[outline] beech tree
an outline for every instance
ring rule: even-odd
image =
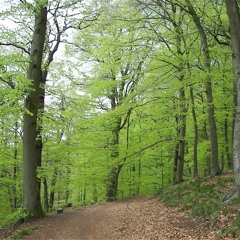
[[[233,165],[235,180],[235,188],[231,193],[226,196],[226,200],[228,200],[240,196],[240,144],[239,140],[240,132],[240,79],[240,45],[239,41],[240,35],[240,17],[239,6],[236,0],[225,0],[226,7],[229,20],[230,32],[231,37],[232,59],[233,68],[234,74],[234,91],[235,97],[234,101],[236,108],[234,121],[233,148]]]
[[[122,131],[126,126],[132,111],[132,103],[134,100],[134,92],[140,78],[149,50],[144,45],[142,48],[139,42],[145,40],[138,40],[142,37],[141,33],[140,26],[135,27],[131,23],[128,27],[124,21],[116,20],[120,13],[112,4],[106,8],[106,12],[102,12],[97,24],[93,29],[90,28],[88,33],[84,32],[82,36],[80,33],[80,46],[85,46],[85,54],[88,54],[88,58],[95,61],[93,68],[95,72],[91,85],[96,87],[93,90],[92,97],[96,96],[99,100],[96,107],[100,108],[103,113],[106,112],[105,122],[110,122],[110,125],[106,124],[106,129],[110,134],[107,140],[107,148],[111,151],[110,155],[109,170],[107,182],[107,197],[109,201],[116,200],[117,195],[118,179],[121,169],[126,158],[121,159],[122,154],[120,140]],[[115,21],[115,30],[111,29],[112,24],[108,25],[110,21]],[[96,86],[97,82],[99,85],[99,91],[97,96]],[[81,43],[84,39],[85,42]],[[131,43],[135,41],[137,43]]]
[[[28,70],[29,88],[25,102],[25,106],[27,111],[24,115],[23,136],[23,180],[24,202],[24,207],[28,210],[30,215],[34,217],[39,217],[43,215],[43,212],[41,204],[40,191],[39,181],[37,177],[37,168],[38,164],[37,153],[37,137],[38,139],[37,131],[40,89],[40,86],[42,78],[42,69],[44,46],[46,34],[47,20],[47,1],[40,2],[36,0],[35,5],[35,17],[34,30],[32,40],[31,48],[29,69]]]
[[[231,124],[233,111],[231,77],[230,52],[226,10],[224,2],[179,0],[175,1],[148,0],[60,1],[36,0],[34,5],[31,1],[20,1],[7,11],[0,9],[0,15],[5,19],[10,18],[16,28],[1,26],[0,31],[0,149],[0,167],[1,185],[0,194],[6,194],[6,198],[0,197],[0,206],[7,206],[3,213],[9,213],[16,208],[21,207],[22,197],[21,181],[22,135],[22,121],[24,126],[24,205],[30,211],[30,215],[37,217],[43,214],[40,202],[44,202],[44,210],[72,201],[78,204],[86,204],[98,201],[107,201],[140,194],[151,194],[171,184],[195,177],[211,174],[215,175],[231,167]],[[40,197],[40,182],[44,183],[43,196]],[[63,47],[61,53],[56,55],[61,43]],[[226,1],[231,11],[233,6]],[[26,109],[22,106],[26,99]],[[33,22],[32,13],[36,15]]]
[[[207,73],[206,80],[206,92],[208,107],[208,120],[210,132],[211,146],[211,174],[214,175],[219,175],[221,172],[218,161],[218,143],[217,132],[215,114],[214,116],[215,109],[213,101],[212,85],[212,81],[210,76],[211,66],[210,61],[211,61],[208,47],[208,43],[206,34],[204,29],[202,26],[200,19],[197,14],[193,6],[189,0],[186,0],[186,4],[188,9],[188,13],[191,15],[194,22],[199,33],[201,40],[203,56],[204,56],[204,68]]]

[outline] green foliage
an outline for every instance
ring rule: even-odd
[[[30,232],[30,230],[26,229],[23,230],[12,237],[11,239],[16,240],[16,239],[20,239],[29,234]]]
[[[9,214],[9,211],[6,211],[4,216],[4,220],[3,218],[1,222],[0,221],[0,225],[1,227],[5,227],[7,226],[16,224],[17,222],[21,222],[20,223],[25,219],[29,217],[29,214],[27,210],[22,208],[18,208],[20,209],[16,209],[13,213]]]
[[[176,6],[176,12],[163,0],[161,8],[156,0],[148,6],[132,1],[83,1],[65,1],[52,1],[50,8],[55,19],[49,18],[49,35],[46,41],[43,68],[50,70],[45,88],[46,96],[44,112],[39,116],[42,121],[42,137],[43,141],[42,166],[38,168],[38,178],[46,182],[48,193],[48,201],[53,193],[55,197],[54,208],[69,201],[77,205],[93,203],[97,201],[105,201],[110,170],[117,165],[122,165],[118,180],[117,199],[135,195],[153,195],[160,189],[165,189],[163,199],[173,206],[179,205],[179,199],[183,200],[180,208],[191,210],[192,216],[201,215],[210,219],[215,219],[221,206],[218,200],[218,186],[225,186],[225,181],[203,186],[202,180],[192,181],[190,185],[171,186],[174,178],[174,161],[177,143],[184,139],[186,143],[185,153],[184,180],[193,180],[194,123],[197,124],[198,134],[197,150],[198,158],[198,173],[200,177],[208,175],[209,161],[211,157],[207,105],[205,90],[206,76],[211,75],[213,87],[213,99],[218,132],[219,155],[223,170],[228,169],[228,153],[232,146],[232,119],[234,108],[233,103],[232,84],[231,55],[229,46],[217,44],[215,37],[224,42],[228,43],[228,29],[228,24],[224,6],[208,1],[208,12],[204,1],[191,1],[201,17],[203,26],[207,31],[211,61],[211,70],[208,74],[203,69],[204,63],[198,34],[191,18]],[[18,46],[0,46],[0,185],[0,222],[13,220],[16,216],[15,208],[20,207],[22,200],[21,160],[22,156],[22,124],[24,111],[24,100],[28,87],[27,72],[32,25],[33,21],[32,17],[33,5],[23,3],[6,7],[6,11],[1,10],[0,14],[3,19],[14,19],[13,27],[1,26],[0,43],[12,43]],[[47,57],[57,38],[55,33],[64,31],[61,39],[64,43],[65,51],[61,51],[60,58],[56,57],[49,67]],[[186,137],[179,139],[179,128],[183,122],[177,120],[180,116],[186,116]],[[179,89],[185,89],[184,101],[179,98]],[[71,32],[64,32],[68,28],[61,25],[66,23],[75,30]],[[119,143],[113,145],[114,135],[117,131]],[[196,112],[197,122],[193,122],[192,109]],[[190,100],[190,87],[193,91],[194,103]],[[71,17],[66,17],[64,11],[73,13]],[[175,31],[181,21],[181,32]],[[13,198],[17,198],[17,207],[13,203]],[[186,106],[186,112],[182,112],[182,105]],[[82,12],[77,18],[76,12]],[[52,11],[59,4],[60,8]],[[47,1],[39,0],[39,4]],[[114,150],[116,154],[112,157]]]
[[[25,229],[21,230],[20,232],[11,237],[11,240],[15,240],[20,239],[29,234],[36,229],[38,228],[35,227],[31,227],[33,228]]]
[[[182,210],[190,210],[192,218],[199,216],[204,217],[212,221],[217,218],[218,212],[223,206],[220,199],[220,192],[218,192],[218,183],[209,183],[199,179],[198,180],[194,180],[188,183],[184,183],[180,185],[174,186],[164,190],[159,196],[159,199],[163,201],[168,205],[178,207]],[[221,184],[225,186],[228,183],[221,180]],[[181,201],[178,200],[181,199]]]

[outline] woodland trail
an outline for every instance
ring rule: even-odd
[[[26,229],[32,227],[36,228],[33,232],[21,239],[27,239],[38,240],[42,239],[47,240],[53,239],[70,240],[157,240],[166,240],[179,239],[183,240],[196,239],[215,239],[209,228],[200,220],[191,220],[186,218],[186,213],[180,212],[175,209],[167,207],[163,204],[155,199],[144,197],[130,198],[125,200],[107,203],[101,203],[89,206],[77,208],[66,208],[62,214],[52,214],[45,218],[36,220],[28,223],[24,223],[21,229]]]

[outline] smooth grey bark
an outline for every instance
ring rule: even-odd
[[[212,89],[212,81],[210,75],[211,68],[209,51],[207,37],[204,29],[202,25],[201,21],[194,8],[190,0],[185,0],[186,4],[188,8],[188,12],[192,17],[194,23],[198,31],[200,36],[202,49],[204,60],[204,68],[208,76],[206,76],[205,85],[206,95],[208,106],[208,121],[210,134],[211,150],[211,174],[214,176],[221,174],[221,171],[219,166],[218,153],[218,145],[217,132],[215,116],[215,112],[213,100]]]
[[[24,208],[28,210],[31,217],[40,217],[44,215],[44,213],[41,205],[40,192],[40,187],[39,182],[37,176],[37,166],[38,162],[37,153],[37,121],[38,117],[39,97],[40,86],[41,80],[43,52],[45,40],[47,20],[47,1],[42,2],[36,1],[34,30],[31,47],[29,70],[28,71],[28,78],[30,82],[27,96],[25,102],[26,113],[24,114],[23,135],[23,181],[24,203]]]
[[[240,196],[240,40],[239,42],[240,36],[240,16],[238,4],[236,0],[225,0],[226,10],[227,8],[227,13],[229,21],[231,41],[232,55],[232,59],[234,74],[234,86],[235,102],[236,108],[234,125],[233,136],[233,165],[235,181],[235,186],[233,194],[227,198],[234,198]]]

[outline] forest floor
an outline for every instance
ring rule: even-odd
[[[221,202],[220,197],[231,189],[233,185],[233,175],[231,171],[220,176],[212,178],[200,179],[186,182],[168,188],[159,193],[158,199],[144,196],[135,197],[108,203],[97,203],[93,205],[77,207],[68,207],[64,208],[63,213],[57,214],[56,212],[48,214],[47,217],[35,220],[25,222],[15,228],[0,229],[0,239],[12,240],[19,239],[44,240],[152,240],[218,240],[222,239],[229,240],[240,240],[240,199],[229,203],[225,203]]]
[[[12,236],[24,229],[35,229],[30,233],[20,239],[45,240],[55,239],[70,240],[72,239],[87,240],[158,240],[179,239],[183,240],[198,239],[217,239],[210,227],[206,225],[206,221],[200,218],[190,219],[186,212],[180,212],[175,208],[168,207],[157,200],[149,197],[135,197],[124,200],[107,203],[98,203],[94,205],[76,208],[75,207],[65,208],[62,214],[53,213],[44,218],[22,224],[18,229],[11,233]],[[15,239],[10,236],[0,239]]]

